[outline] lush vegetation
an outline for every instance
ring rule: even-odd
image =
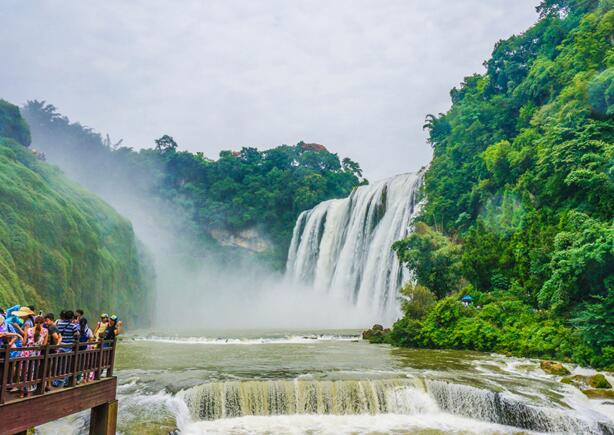
[[[614,12],[611,0],[545,0],[538,8],[540,20],[525,33],[497,43],[484,74],[467,77],[460,87],[451,91],[452,107],[447,113],[426,117],[434,158],[425,178],[425,206],[415,233],[395,246],[400,259],[416,271],[417,284],[432,292],[439,300],[425,309],[412,307],[413,284],[406,288],[406,317],[396,323],[387,341],[403,345],[505,352],[521,355],[563,358],[600,367],[614,368],[614,53]],[[473,303],[466,307],[459,300],[464,295],[473,296]]]
[[[0,100],[0,135],[0,161],[0,306],[6,307],[15,304],[35,304],[37,308],[56,311],[68,308],[82,308],[91,313],[114,311],[134,322],[146,322],[148,318],[148,273],[142,264],[146,264],[141,257],[131,225],[106,204],[64,177],[58,169],[43,162],[28,148],[30,133],[16,106]]]
[[[359,165],[347,158],[342,160],[321,145],[300,143],[294,146],[283,145],[263,151],[252,148],[243,148],[239,151],[222,151],[217,160],[208,159],[201,153],[181,152],[172,137],[165,135],[155,141],[155,147],[135,151],[111,140],[59,114],[54,106],[33,100],[24,107],[24,115],[32,128],[33,146],[45,152],[50,161],[54,162],[85,186],[102,195],[129,191],[136,197],[153,196],[167,205],[185,212],[188,217],[183,229],[191,228],[194,238],[206,244],[212,242],[210,235],[215,229],[235,233],[247,229],[254,229],[272,244],[272,248],[266,253],[279,267],[284,263],[293,226],[299,213],[326,199],[347,196],[355,186],[363,181]]]

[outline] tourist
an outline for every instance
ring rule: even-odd
[[[79,322],[79,343],[86,343],[92,341],[94,337],[93,331],[89,328],[86,317],[80,317]],[[85,350],[87,346],[81,346],[79,350]]]
[[[27,306],[27,308],[31,313],[28,319],[29,323],[28,327],[34,327],[35,319],[36,316],[35,307],[34,305],[31,305]]]
[[[56,325],[55,321],[55,317],[53,313],[47,313],[45,316],[45,327],[48,332],[48,344],[55,345],[60,345],[62,341],[62,337]],[[51,387],[51,380],[49,379],[45,387],[45,391],[49,391]],[[59,352],[59,350],[52,350],[53,354]],[[55,385],[58,385],[57,381]]]
[[[84,315],[84,311],[81,309],[77,309],[76,311],[75,309],[74,323],[79,324],[80,324],[80,320]]]
[[[26,343],[26,347],[38,347],[47,345],[48,341],[48,330],[43,327],[45,321],[43,317],[37,316],[34,320],[34,326],[27,329]],[[33,363],[31,362],[26,366],[29,372],[24,374],[24,379],[28,381],[34,380],[39,362]],[[28,350],[22,352],[21,357],[36,356],[40,356],[40,350]],[[24,395],[27,396],[36,389],[36,385],[32,384],[29,388],[24,388]]]
[[[94,335],[92,331],[89,327],[86,318],[81,315],[79,321],[79,327],[80,333],[79,338],[79,342],[82,343],[79,348],[80,351],[88,350],[94,347],[84,344],[93,341]],[[77,383],[81,382],[82,379],[84,383],[89,380],[93,380],[94,371],[85,371],[84,376],[80,373],[77,378]]]
[[[12,323],[16,331],[21,334],[23,339],[25,340],[27,335],[28,330],[34,326],[34,318],[35,314],[31,307],[23,306],[18,310],[11,313],[17,319]]]
[[[62,347],[57,350],[60,352],[71,352],[75,343],[78,342],[79,336],[79,326],[73,323],[74,313],[69,310],[65,311],[62,311],[60,320],[55,323],[62,338]],[[64,386],[68,386],[70,381],[69,376],[64,379]],[[60,385],[59,379],[52,383],[55,387]],[[60,369],[61,372],[66,372],[66,367],[62,366]]]
[[[41,316],[36,316],[34,320],[34,326],[28,330],[27,339],[27,347],[33,347],[44,346],[48,344],[49,331],[44,327],[45,319]],[[41,354],[39,351],[32,351],[32,355],[36,356]]]
[[[18,336],[18,334],[8,332],[7,324],[6,324],[4,315],[0,314],[0,348],[11,347],[14,341]]]
[[[62,338],[58,329],[55,323],[55,317],[53,313],[47,313],[44,318],[46,323],[44,325],[48,332],[48,344],[53,345],[57,345],[61,344]]]
[[[11,348],[20,349],[24,347],[24,342],[26,338],[27,331],[30,329],[27,321],[33,312],[29,308],[24,306],[19,308],[18,310],[11,310],[10,322],[7,323],[8,332],[18,335],[12,341]],[[10,376],[14,383],[18,383],[22,377],[27,380],[26,375],[27,367],[25,362],[21,361],[13,366],[11,375]],[[29,350],[14,350],[9,353],[9,359],[29,356]],[[19,389],[15,387],[9,391],[18,393]],[[28,392],[25,388],[21,392],[22,397]]]
[[[116,339],[116,337],[120,335],[121,331],[121,321],[119,320],[117,315],[111,315],[109,318],[109,322],[104,335],[104,340],[112,340]]]
[[[95,341],[99,341],[103,339],[105,335],[106,327],[107,329],[109,319],[109,315],[107,313],[103,313],[100,317],[100,321],[98,322],[94,332],[94,337]]]
[[[12,334],[15,334],[15,338],[12,342],[11,348],[23,348],[23,341],[25,338],[25,334],[24,329],[27,330],[27,326],[24,325],[24,319],[28,316],[27,312],[22,312],[18,310],[12,310],[9,318],[10,320],[6,322],[7,326],[8,332]],[[10,358],[16,358],[20,356],[20,351],[10,351]]]
[[[67,311],[62,311],[60,320],[56,322],[57,329],[62,337],[62,344],[65,349],[64,352],[70,351],[73,344],[78,340],[79,334],[79,328],[77,324],[71,323],[74,317],[74,313],[69,310]]]

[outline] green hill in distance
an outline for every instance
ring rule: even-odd
[[[16,106],[0,99],[0,205],[0,306],[5,308],[17,303],[26,305],[33,304],[40,309],[58,314],[60,310],[82,308],[90,316],[96,316],[103,311],[115,312],[130,323],[147,323],[149,316],[150,273],[136,240],[131,224],[100,199],[66,178],[60,170],[47,164],[29,148],[30,133]]]

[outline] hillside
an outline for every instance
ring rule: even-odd
[[[611,1],[546,0],[538,8],[540,20],[523,34],[498,42],[483,74],[467,77],[459,88],[451,90],[452,108],[446,113],[426,118],[434,156],[424,182],[425,207],[413,235],[395,245],[400,258],[416,271],[417,285],[409,285],[403,290],[412,302],[405,302],[406,317],[397,323],[388,341],[409,346],[470,349],[504,352],[521,355],[569,359],[588,365],[614,367],[614,49],[614,13]],[[465,308],[459,301],[463,295],[473,296],[473,303]]]
[[[148,212],[157,212],[156,221],[197,245],[189,249],[206,252],[195,256],[219,255],[223,246],[235,248],[232,257],[248,251],[280,268],[284,266],[294,224],[301,211],[308,209],[327,199],[345,197],[358,185],[364,182],[359,165],[348,158],[341,159],[322,145],[301,142],[293,146],[283,145],[265,150],[247,147],[234,151],[222,151],[216,160],[208,158],[202,153],[182,151],[172,137],[165,135],[155,141],[154,147],[147,147],[137,151],[103,137],[98,133],[61,115],[54,106],[38,101],[30,101],[22,110],[31,128],[33,146],[45,153],[50,162],[59,165],[70,177],[112,203],[121,192],[132,204],[146,199],[157,206],[146,205]],[[173,209],[172,217],[159,211]]]
[[[66,178],[59,170],[42,161],[28,148],[30,132],[16,107],[0,99],[0,165],[0,306],[6,307],[15,304],[35,304],[37,308],[58,312],[62,309],[84,308],[91,316],[104,311],[116,312],[131,324],[148,321],[149,291],[146,272],[141,264],[141,256],[131,225],[105,203]]]

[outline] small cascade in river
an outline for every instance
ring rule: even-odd
[[[422,173],[400,175],[365,186],[358,187],[348,198],[328,200],[307,211],[301,213],[296,222],[288,255],[286,274],[292,280],[332,294],[354,306],[371,311],[374,320],[390,324],[398,317],[398,291],[402,283],[409,279],[409,271],[401,265],[392,249],[392,244],[409,234],[411,221],[419,209],[418,193],[422,180]]]
[[[181,392],[178,397],[183,398],[194,420],[214,420],[234,417],[309,414],[348,415],[375,415],[386,414],[409,415],[439,415],[445,419],[445,413],[470,417],[477,420],[542,432],[601,434],[612,433],[613,428],[606,423],[585,419],[571,410],[533,404],[499,393],[470,386],[420,378],[400,378],[396,379],[361,380],[284,380],[216,382],[200,385]]]

